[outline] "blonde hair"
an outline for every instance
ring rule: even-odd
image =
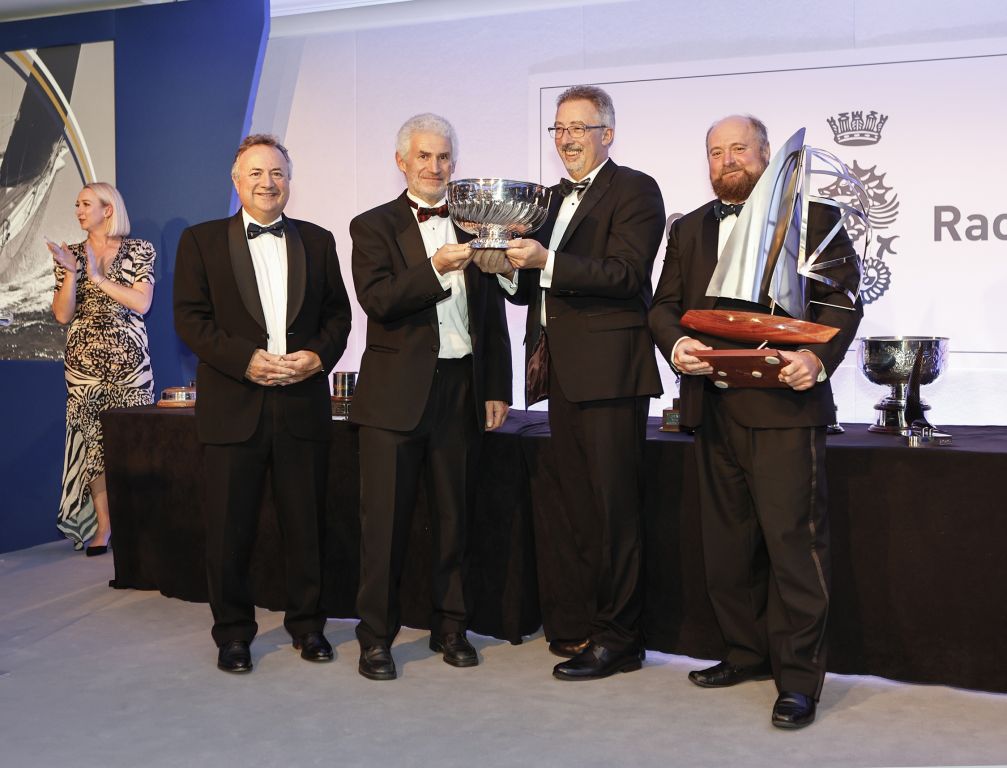
[[[111,206],[112,212],[106,223],[106,235],[112,237],[126,237],[130,231],[130,223],[123,197],[113,185],[103,182],[92,182],[84,185],[83,189],[89,189],[97,196],[100,203],[104,206]]]

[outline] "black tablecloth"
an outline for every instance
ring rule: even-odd
[[[828,470],[832,540],[833,586],[829,625],[829,670],[1007,692],[1007,667],[998,656],[1007,632],[1007,509],[999,481],[1007,477],[1007,427],[947,427],[956,442],[949,448],[907,448],[899,438],[868,433],[865,425],[849,425],[846,434],[829,437]],[[514,412],[502,431],[485,437],[476,508],[470,531],[470,567],[467,585],[472,630],[516,642],[545,623],[563,601],[568,574],[556,558],[554,542],[570,536],[560,511],[562,503],[546,444],[549,432],[542,414]],[[115,586],[158,590],[169,596],[205,602],[201,456],[191,411],[138,408],[103,413],[108,487],[114,529]],[[647,482],[644,515],[644,627],[648,649],[719,659],[724,649],[705,590],[692,438],[685,434],[660,432],[652,419],[646,453]],[[323,606],[330,617],[353,617],[359,562],[357,431],[346,422],[333,422],[326,524]],[[417,627],[429,626],[429,516],[422,498],[416,511],[402,594],[404,623]],[[275,513],[267,493],[253,565],[255,602],[270,609],[282,608],[282,564],[277,554]]]

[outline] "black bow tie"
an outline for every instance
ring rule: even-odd
[[[568,179],[562,178],[559,183],[561,194],[564,198],[574,191],[577,191],[578,200],[582,199],[585,191],[588,187],[590,183],[590,179],[586,179],[575,183]]]
[[[721,221],[728,216],[733,215],[740,215],[744,205],[744,203],[734,204],[728,204],[718,200],[714,203],[713,210],[715,217],[718,221]]]
[[[448,207],[446,203],[440,206],[432,208],[420,206],[410,198],[407,198],[410,206],[417,210],[417,219],[419,223],[423,223],[433,217],[440,217],[447,218],[450,214]]]
[[[264,233],[270,233],[277,237],[284,237],[284,225],[283,221],[278,221],[271,225],[263,227],[253,222],[249,223],[246,230],[248,239],[252,240]]]

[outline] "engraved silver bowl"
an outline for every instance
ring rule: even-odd
[[[496,178],[476,178],[453,181],[448,184],[446,194],[449,211],[454,222],[464,231],[476,237],[468,244],[474,249],[495,249],[506,248],[507,241],[516,237],[525,237],[540,228],[547,218],[551,194],[549,189],[535,183]]]
[[[909,381],[918,353],[922,352],[922,361],[920,385],[929,384],[936,380],[946,367],[948,338],[929,336],[877,336],[859,338],[858,358],[859,368],[871,383],[890,386],[890,393],[875,404],[874,408],[878,413],[876,423],[869,426],[869,432],[908,435],[911,427],[906,423],[905,414]],[[924,411],[931,407],[921,400],[921,406]]]

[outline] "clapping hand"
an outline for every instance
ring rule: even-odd
[[[88,278],[94,283],[102,282],[103,274],[99,269],[96,256],[93,249],[89,243],[85,243],[85,268]]]
[[[66,243],[58,244],[46,237],[45,242],[48,249],[52,255],[56,264],[70,272],[76,272],[76,258],[70,251]]]

